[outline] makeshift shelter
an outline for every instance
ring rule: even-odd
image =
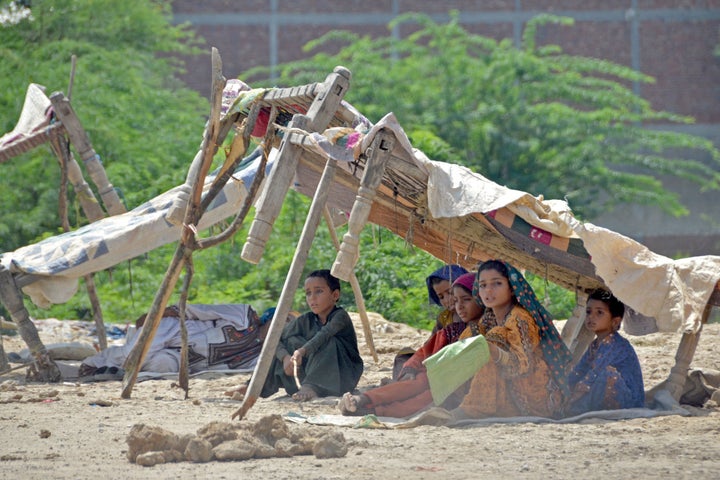
[[[8,162],[13,158],[46,143],[50,145],[58,160],[62,174],[62,178],[59,195],[61,222],[66,231],[70,230],[66,209],[65,186],[66,178],[75,190],[82,210],[91,223],[106,216],[124,213],[126,209],[114,187],[109,181],[99,157],[94,150],[87,135],[68,98],[61,92],[55,92],[48,98],[45,93],[45,88],[37,84],[30,84],[27,90],[21,115],[14,129],[0,138],[0,163]],[[107,344],[103,320],[94,286],[92,274],[86,274],[85,280],[89,296],[93,305],[93,312],[101,348],[105,348]],[[83,176],[82,171],[70,148],[71,144],[76,149],[101,198],[102,203],[98,200]],[[3,364],[4,354],[0,343],[0,368]]]
[[[37,306],[45,307],[70,300],[77,290],[79,278],[113,266],[181,238],[183,227],[183,215],[193,188],[191,179],[199,168],[205,152],[201,149],[195,157],[189,169],[187,182],[141,205],[130,212],[101,219],[67,234],[49,238],[39,243],[4,253],[0,258],[0,299],[9,311],[21,334],[39,364],[39,369],[48,371],[37,378],[55,381],[60,380],[59,372],[52,364],[23,303],[23,293],[29,296]],[[223,221],[240,210],[261,162],[261,150],[256,150],[228,175],[221,191],[215,194],[195,228],[202,230]],[[48,125],[48,104],[41,89],[31,86],[18,127],[2,138],[14,155],[40,144],[48,137],[44,130]],[[243,98],[245,106],[254,112],[253,121],[262,106],[268,106],[278,98],[279,112],[288,112],[281,106],[286,104],[290,107],[307,106],[323,91],[322,84],[312,84],[298,88],[255,91]],[[334,125],[346,125],[359,115],[346,103],[342,108],[336,104],[328,114]],[[236,122],[244,121],[239,112],[226,112],[219,126],[219,137],[224,138]],[[210,198],[209,193],[219,177],[228,172],[215,172],[203,180],[203,198]],[[356,279],[350,279],[358,306],[364,315],[363,299]],[[369,327],[365,317],[366,339],[376,360]],[[229,85],[225,93],[234,99],[238,92]],[[274,120],[266,113],[264,121]]]
[[[708,256],[674,260],[655,254],[637,242],[609,230],[575,219],[566,202],[541,198],[497,184],[462,166],[432,161],[412,146],[393,113],[373,124],[342,99],[350,85],[350,72],[339,66],[321,83],[282,89],[259,89],[242,92],[224,117],[226,131],[248,119],[244,128],[255,129],[264,113],[273,129],[278,110],[294,117],[286,127],[280,126],[282,137],[268,177],[256,203],[257,210],[242,255],[248,262],[258,262],[289,187],[314,198],[277,306],[276,318],[287,317],[320,218],[327,213],[327,205],[349,213],[349,225],[332,270],[335,275],[350,282],[360,253],[358,237],[367,220],[404,237],[411,244],[447,262],[452,261],[471,267],[488,258],[501,258],[575,292],[581,306],[591,288],[607,286],[634,311],[654,319],[658,329],[683,335],[673,368],[664,387],[677,401],[703,325],[712,307],[720,305],[720,257]],[[36,302],[59,302],[73,294],[72,282],[85,273],[100,270],[142,252],[117,251],[114,246],[140,245],[145,250],[179,237],[177,222],[172,222],[173,203],[183,196],[171,192],[125,215],[129,216],[113,226],[111,217],[92,226],[2,255],[0,270],[2,302],[18,297],[20,287]],[[245,399],[236,416],[242,417],[257,399],[283,326],[273,321]],[[562,335],[573,351],[582,352],[590,338],[578,315],[568,321]],[[209,211],[197,228],[204,228],[228,215],[237,203],[229,200]],[[154,226],[163,225],[167,232],[153,242],[135,237],[145,233],[138,218],[147,216]],[[243,183],[234,178],[224,188],[237,191],[228,198],[241,199],[244,189]],[[248,167],[251,176],[259,173]]]

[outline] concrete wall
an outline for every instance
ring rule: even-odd
[[[712,54],[720,40],[720,0],[442,0],[203,0],[178,0],[173,3],[176,22],[189,22],[210,46],[218,47],[226,76],[233,76],[254,66],[277,64],[307,56],[301,49],[305,43],[330,30],[346,29],[372,35],[388,35],[387,23],[398,14],[410,11],[422,11],[442,22],[450,9],[459,10],[462,24],[471,32],[495,38],[513,38],[518,45],[525,21],[542,12],[574,17],[573,27],[547,26],[539,30],[538,42],[559,44],[566,53],[605,59],[634,68],[657,79],[653,85],[633,85],[635,92],[649,101],[655,109],[695,117],[696,124],[681,130],[711,139],[720,147],[720,59]],[[640,240],[656,252],[671,256],[682,255],[720,254],[720,192],[700,193],[695,185],[665,178],[668,190],[677,192],[692,212],[689,216],[678,219],[662,214],[658,208],[629,207],[597,218],[593,222]],[[205,95],[209,94],[210,54],[190,61],[184,81]],[[655,128],[679,128],[656,124]]]

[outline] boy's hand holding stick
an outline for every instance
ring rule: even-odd
[[[299,390],[301,387],[301,385],[298,374],[298,363],[294,356],[292,359],[293,367],[293,374],[296,385]]]

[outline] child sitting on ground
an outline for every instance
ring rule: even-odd
[[[637,355],[629,341],[618,333],[625,309],[624,304],[608,291],[603,289],[596,289],[589,295],[586,308],[585,326],[595,333],[596,337],[569,376],[568,381],[571,393],[565,412],[568,417],[590,411],[644,407],[644,389],[641,368]]]
[[[406,417],[432,405],[433,399],[425,367],[423,361],[444,347],[461,339],[468,338],[479,334],[478,322],[483,312],[483,307],[475,301],[472,291],[475,276],[472,272],[461,275],[452,285],[452,295],[455,300],[455,309],[463,323],[453,322],[437,332],[404,364],[397,382],[381,386],[367,391],[359,395],[353,395],[349,390],[340,401],[339,407],[343,415],[364,415],[370,413],[382,416],[397,417]]]
[[[455,310],[455,300],[452,294],[452,286],[454,281],[467,272],[462,266],[454,264],[448,264],[436,270],[426,278],[426,284],[428,292],[429,303],[442,307],[442,311],[438,315],[434,326],[432,330],[432,335],[446,327],[451,323],[456,322],[463,322]],[[410,359],[415,352],[412,348],[405,347],[395,356],[393,367],[393,374],[392,378],[386,378],[382,380],[382,384],[390,383],[397,380],[401,369],[404,363]]]
[[[430,274],[426,279],[426,283],[428,291],[428,296],[430,303],[434,304],[444,309],[439,313],[434,327],[431,333],[435,333],[453,322],[463,322],[455,308],[455,300],[452,294],[452,287],[454,282],[462,275],[468,273],[466,269],[459,265],[454,264],[450,264],[442,267]]]
[[[306,298],[310,311],[291,321],[284,328],[260,396],[266,398],[277,392],[281,387],[297,401],[307,401],[320,396],[339,396],[344,392],[355,388],[363,372],[363,362],[358,349],[357,338],[353,324],[347,312],[336,304],[340,297],[340,281],[327,270],[315,270],[307,276],[304,285]],[[296,384],[294,371],[297,364],[299,388]],[[241,395],[248,389],[246,384],[236,392]]]

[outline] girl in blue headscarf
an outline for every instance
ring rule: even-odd
[[[455,311],[454,303],[454,299],[452,295],[452,286],[453,282],[468,271],[461,266],[454,264],[449,264],[438,269],[429,275],[426,280],[429,302],[438,306],[443,307],[437,318],[436,323],[433,329],[433,334],[455,321],[460,322],[462,321]]]
[[[442,307],[442,311],[438,315],[432,331],[433,335],[447,326],[454,322],[458,322],[462,323],[462,319],[458,315],[455,310],[454,298],[452,294],[452,286],[455,281],[468,271],[460,265],[454,264],[448,264],[439,268],[426,277],[426,284],[428,292],[429,303]],[[415,352],[414,348],[406,347],[400,350],[396,356],[393,363],[393,377],[381,380],[382,384],[390,383],[396,381],[405,362],[409,360]]]

